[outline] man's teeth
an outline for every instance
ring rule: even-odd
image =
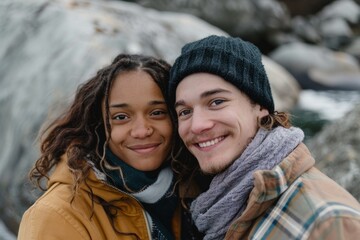
[[[204,148],[204,147],[208,147],[214,145],[219,142],[224,138],[222,137],[221,137],[208,141],[200,143],[198,143],[199,147]]]

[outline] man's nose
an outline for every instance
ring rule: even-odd
[[[205,111],[198,109],[194,109],[191,121],[191,129],[192,133],[196,134],[200,134],[207,130],[211,129],[213,127],[214,123],[209,116],[210,114]]]

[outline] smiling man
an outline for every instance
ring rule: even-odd
[[[178,132],[187,148],[195,157],[202,172],[214,175],[210,187],[193,201],[190,208],[193,220],[200,231],[205,235],[204,239],[354,239],[360,234],[360,204],[344,189],[314,167],[315,161],[308,149],[302,142],[305,135],[301,129],[292,127],[287,113],[275,111],[274,104],[268,79],[261,58],[261,54],[257,47],[250,43],[237,38],[218,36],[211,36],[188,44],[183,47],[181,55],[177,58],[171,70],[169,90],[169,99],[174,104],[178,120]],[[181,174],[182,169],[189,169],[194,163],[174,170],[180,173],[180,179],[185,181]],[[181,165],[187,165],[192,161],[184,161]]]

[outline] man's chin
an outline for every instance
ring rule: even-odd
[[[200,168],[203,174],[210,175],[215,175],[221,173],[227,169],[232,163],[231,161],[230,163],[223,165],[218,165],[204,166],[200,164]]]
[[[218,174],[222,172],[226,169],[226,167],[214,166],[208,166],[206,167],[200,167],[201,170],[203,174],[208,175],[214,175]]]

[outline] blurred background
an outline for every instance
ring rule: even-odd
[[[73,97],[74,91],[79,84],[95,74],[98,69],[111,62],[112,58],[120,52],[148,54],[163,58],[172,64],[184,44],[213,34],[238,37],[252,42],[262,50],[265,68],[270,80],[277,111],[291,111],[294,125],[301,127],[306,133],[305,140],[316,159],[317,166],[360,200],[360,90],[360,0],[167,0],[111,1],[107,0],[1,0],[0,9],[0,240],[15,240],[22,214],[39,195],[27,180],[27,174],[39,154],[37,135],[43,123],[48,119],[58,115]]]

